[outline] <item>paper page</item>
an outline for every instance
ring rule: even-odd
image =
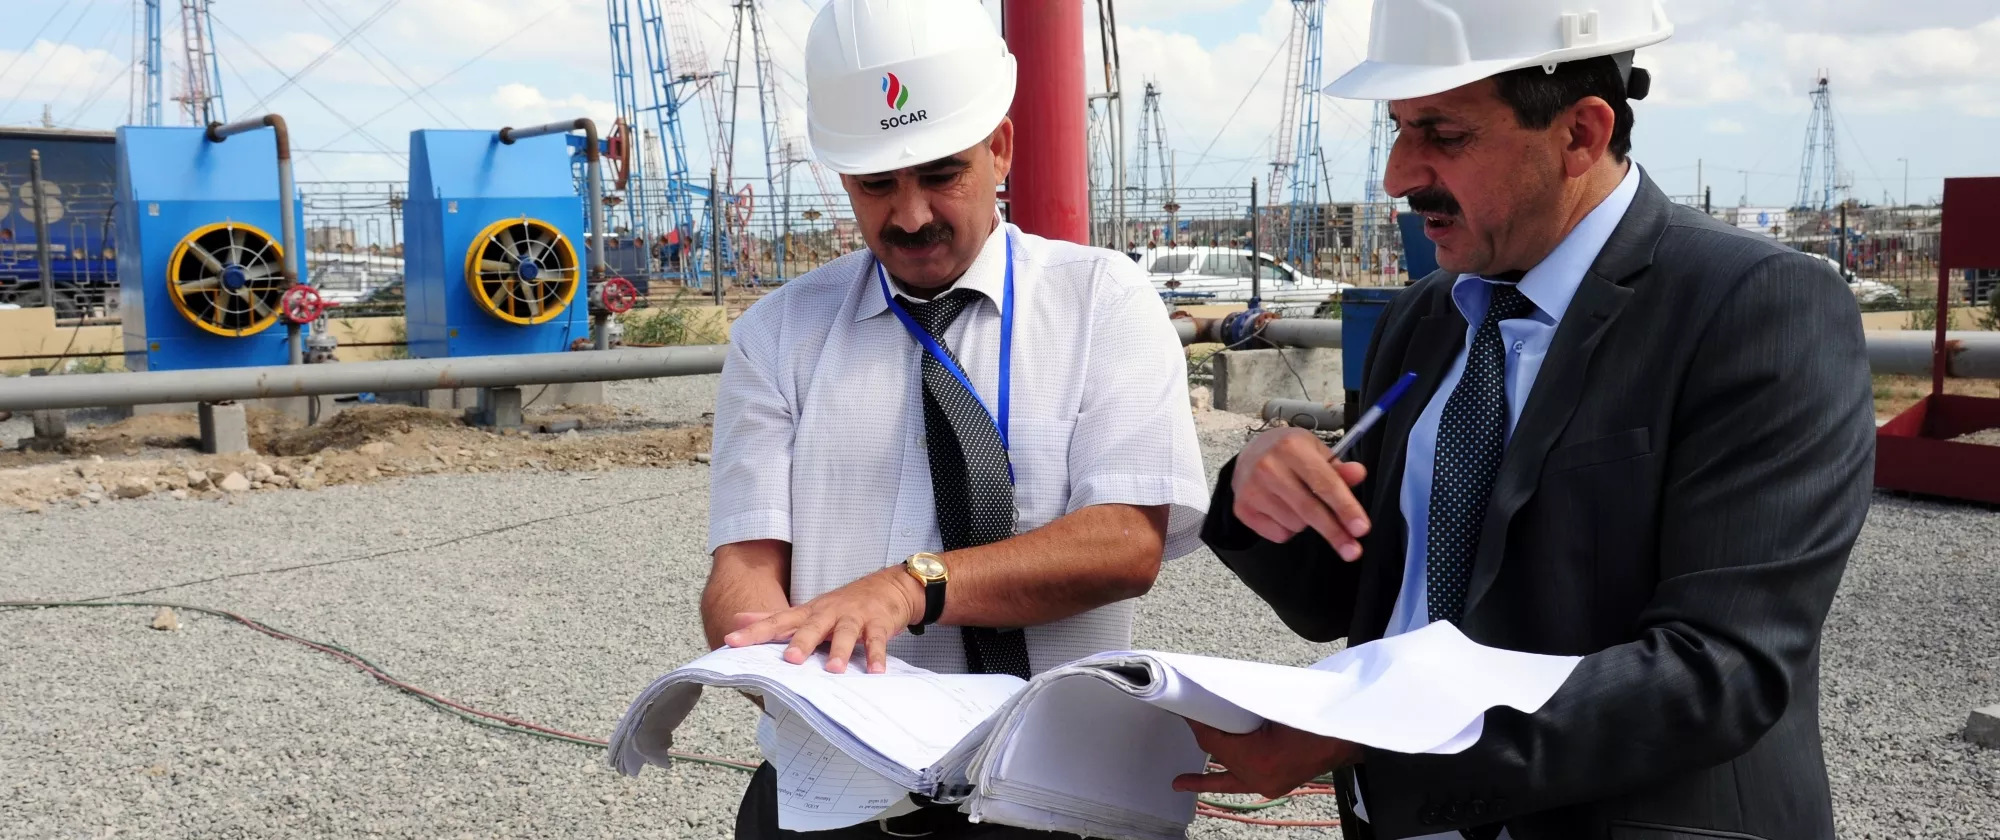
[[[783,644],[717,649],[680,670],[699,670],[727,676],[762,677],[781,685],[879,755],[914,772],[930,768],[969,733],[979,727],[1025,683],[1009,675],[944,675],[915,668],[892,658],[886,674],[866,674],[858,667],[840,675],[825,671],[823,655],[817,654],[798,666],[782,661]]]
[[[908,801],[908,792],[892,780],[866,769],[812,729],[801,717],[787,709],[775,708],[771,714],[773,737],[766,754],[777,773],[778,822],[781,829],[796,831],[814,831],[842,828],[871,820],[899,803]]]
[[[1294,728],[1403,753],[1459,753],[1476,741],[1475,725],[1490,707],[1507,706],[1532,713],[1551,697],[1582,658],[1531,654],[1484,647],[1468,640],[1449,622],[1436,622],[1420,630],[1346,650],[1304,669],[1167,653],[1154,654],[1186,678],[1247,711]]]
[[[1042,685],[1011,720],[1006,739],[979,777],[980,797],[1024,803],[1059,811],[1070,805],[1070,812],[1112,822],[1146,822],[1185,825],[1193,816],[1195,797],[1172,789],[1171,782],[1179,774],[1201,771],[1207,760],[1183,719],[1171,713],[1134,701],[1131,695],[1093,675],[1061,676]]]

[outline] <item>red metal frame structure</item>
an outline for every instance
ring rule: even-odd
[[[2000,447],[1951,441],[1956,437],[2000,426],[2000,399],[1944,394],[1944,385],[1956,348],[1946,339],[1951,270],[2000,267],[2000,178],[1947,178],[1942,215],[1932,393],[1879,429],[1875,484],[1880,488],[2000,505]]]

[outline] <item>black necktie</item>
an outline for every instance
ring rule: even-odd
[[[939,360],[924,352],[921,362],[926,443],[933,484],[937,520],[945,551],[991,544],[1013,536],[1016,511],[1006,452],[993,419],[977,399]],[[961,628],[968,670],[973,673],[1004,673],[1027,679],[1031,672],[1024,633],[1020,630],[966,627]],[[975,291],[960,289],[929,302],[905,301],[906,311],[957,361],[944,339],[945,332],[962,311],[980,297]]]
[[[1535,307],[1513,284],[1491,285],[1491,302],[1469,348],[1464,372],[1445,405],[1437,435],[1434,470],[1430,493],[1426,561],[1426,603],[1429,619],[1460,622],[1488,501],[1505,448],[1508,408],[1505,384],[1505,349],[1500,338],[1499,321],[1526,317]]]

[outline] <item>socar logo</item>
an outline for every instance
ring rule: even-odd
[[[891,108],[899,111],[903,109],[907,103],[910,95],[909,89],[892,73],[888,73],[881,79],[881,88],[885,95],[885,103]]]

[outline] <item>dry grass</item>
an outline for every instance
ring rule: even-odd
[[[1907,410],[1931,391],[1931,378],[1897,375],[1877,375],[1873,377],[1875,409],[1879,419],[1891,418]],[[1972,396],[2000,398],[2000,380],[1970,379],[1947,379],[1945,385],[1946,393]]]

